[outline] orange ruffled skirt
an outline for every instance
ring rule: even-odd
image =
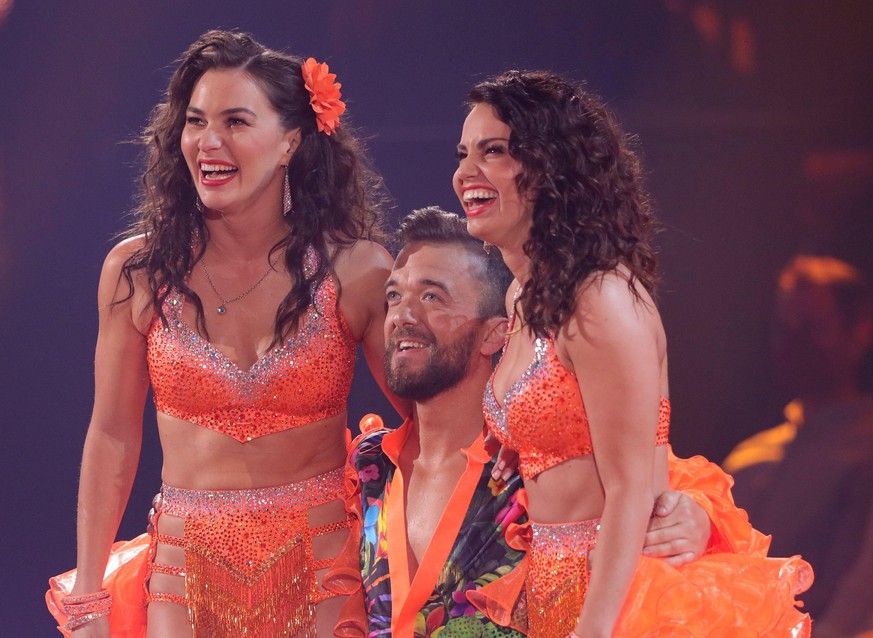
[[[690,495],[709,513],[714,531],[706,555],[677,569],[660,559],[642,557],[613,635],[620,638],[809,638],[811,622],[809,615],[799,610],[797,596],[812,586],[813,568],[799,556],[780,558],[767,557],[770,539],[751,527],[744,511],[735,506],[730,494],[731,478],[700,456],[682,460],[670,454],[670,487]],[[482,612],[500,624],[514,628],[534,638],[565,638],[575,627],[587,592],[589,551],[594,548],[599,527],[597,520],[548,526],[529,522],[506,529],[507,543],[528,553],[520,566],[480,590],[466,593],[469,599]],[[522,489],[518,499],[526,507],[526,495]]]
[[[146,590],[151,542],[150,534],[143,534],[129,541],[118,542],[113,545],[105,573],[103,586],[111,592],[113,599],[113,607],[109,618],[111,638],[145,638],[147,613],[146,600]],[[49,579],[49,589],[46,593],[46,602],[49,610],[58,622],[60,631],[67,637],[71,634],[60,629],[68,620],[63,611],[62,598],[68,595],[75,583],[76,573],[75,569]]]
[[[811,582],[811,568],[797,556],[786,559],[750,557],[732,554],[713,554],[677,569],[658,559],[643,558],[614,632],[615,636],[634,638],[666,636],[674,638],[718,637],[723,638],[809,636],[809,617],[795,609],[795,595],[805,590]],[[528,608],[528,635],[532,638],[562,638],[575,628],[584,600],[588,583],[588,555],[596,543],[598,520],[558,525],[531,524],[528,572],[525,588]]]

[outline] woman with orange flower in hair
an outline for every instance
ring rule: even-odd
[[[324,589],[321,575],[347,538],[343,476],[346,445],[346,407],[357,343],[361,344],[378,382],[382,382],[383,285],[392,264],[388,253],[373,240],[380,236],[379,181],[340,118],[345,109],[335,77],[325,65],[268,50],[245,34],[211,30],[193,43],[183,56],[143,136],[148,156],[136,223],[105,260],[98,290],[99,317],[94,408],[85,443],[79,489],[77,570],[53,579],[47,602],[64,630],[76,638],[118,636],[330,636],[343,599]],[[150,536],[112,547],[135,473],[141,442],[143,404],[151,384],[163,454],[162,487]]]

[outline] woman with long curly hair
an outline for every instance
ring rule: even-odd
[[[600,100],[577,84],[552,73],[511,71],[474,86],[468,97],[469,110],[461,136],[454,187],[467,215],[469,233],[498,248],[515,277],[506,297],[511,320],[503,356],[485,392],[486,422],[503,444],[517,450],[531,520],[525,581],[528,633],[537,638],[685,635],[741,635],[791,636],[808,634],[809,618],[795,609],[795,595],[810,586],[812,570],[800,558],[766,559],[766,541],[749,554],[712,554],[679,568],[640,555],[655,497],[668,488],[669,403],[666,338],[654,299],[658,278],[651,238],[655,221],[640,179],[640,164],[629,142]],[[497,605],[485,595],[476,605]]]
[[[330,636],[343,598],[324,589],[321,576],[347,538],[343,475],[347,439],[346,404],[359,342],[380,384],[383,378],[383,286],[392,261],[380,244],[380,182],[340,117],[345,109],[335,77],[325,65],[266,49],[247,34],[210,30],[193,43],[184,54],[144,134],[147,161],[137,219],[128,236],[110,251],[100,277],[95,401],[84,449],[79,492],[77,570],[54,580],[48,603],[65,630],[77,638],[100,636]],[[112,547],[134,477],[141,443],[143,404],[151,384],[163,454],[162,481],[151,537]]]

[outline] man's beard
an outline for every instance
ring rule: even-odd
[[[426,363],[417,370],[407,370],[404,364],[392,368],[392,355],[397,349],[390,344],[386,347],[385,364],[386,382],[391,391],[400,398],[417,401],[425,401],[453,387],[461,381],[467,372],[472,355],[478,339],[478,325],[448,346],[433,344]],[[396,343],[403,339],[393,338],[391,342]]]

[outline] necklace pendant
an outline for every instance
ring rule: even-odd
[[[226,309],[225,305],[224,305],[217,307],[217,313],[220,315],[222,315],[226,313]]]

